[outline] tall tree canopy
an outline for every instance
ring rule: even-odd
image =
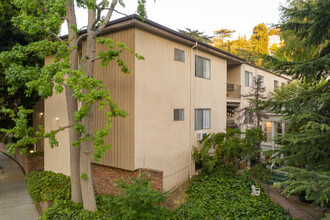
[[[330,34],[330,0],[317,0],[313,1],[295,0],[290,2],[288,7],[281,6],[282,16],[280,26],[285,45],[282,50],[286,50],[287,56],[289,56],[289,60],[277,59],[274,57],[268,57],[268,65],[265,67],[270,67],[278,73],[292,76],[299,79],[316,80],[329,76],[330,50],[329,40]]]
[[[43,37],[35,34],[30,34],[24,33],[12,24],[12,18],[18,15],[20,12],[11,2],[10,0],[4,0],[0,2],[0,52],[9,50],[17,44],[26,45],[31,42],[41,39]],[[23,106],[26,108],[31,108],[39,98],[35,91],[32,93],[30,98],[26,99],[24,91],[25,91],[25,81],[17,81],[16,84],[17,89],[14,91],[9,91],[10,86],[7,81],[4,68],[0,62],[0,107],[4,107],[13,109],[16,111],[18,110],[18,106]],[[8,128],[14,125],[9,116],[0,112],[0,128]],[[39,59],[33,58],[29,60],[28,65],[43,65],[43,61]]]
[[[324,78],[329,77],[330,59],[329,35],[330,31],[329,25],[330,1],[326,0],[304,1],[306,0],[294,0],[286,7],[282,7],[282,22],[280,26],[281,30],[287,35],[287,39],[295,39],[299,47],[293,47],[285,42],[285,47],[289,47],[293,54],[302,51],[300,45],[306,48],[318,48],[316,54],[306,54],[290,57],[290,61],[285,61],[271,57],[265,58],[269,60],[268,67],[272,68],[279,73],[286,74],[302,80],[302,81],[283,87],[279,90],[275,91],[273,98],[267,101],[263,102],[264,108],[270,111],[284,116],[284,119],[290,121],[290,125],[288,130],[282,137],[278,137],[277,142],[283,146],[275,152],[275,161],[283,163],[287,166],[284,170],[288,171],[292,180],[285,183],[288,187],[284,190],[290,194],[295,193],[306,194],[307,198],[322,205],[326,205],[329,201],[330,197],[330,144],[330,84],[329,80]]]
[[[189,28],[185,28],[185,30],[179,29],[178,30],[179,32],[195,39],[206,43],[210,43],[212,37],[204,34],[205,33],[198,30],[193,30]]]
[[[91,175],[91,157],[98,161],[110,147],[104,143],[103,138],[109,134],[111,126],[112,117],[126,117],[126,113],[118,108],[110,96],[110,91],[104,89],[102,81],[94,77],[94,62],[100,58],[102,65],[106,65],[114,59],[124,73],[130,72],[120,56],[123,51],[127,51],[138,59],[144,59],[121,42],[114,42],[110,39],[98,37],[111,18],[117,4],[124,6],[123,0],[104,0],[100,1],[92,0],[39,0],[35,1],[27,0],[12,0],[13,4],[21,11],[12,20],[14,25],[26,34],[35,34],[48,37],[40,41],[31,43],[25,46],[21,45],[14,46],[11,51],[5,51],[0,54],[0,60],[5,70],[5,75],[10,85],[9,91],[17,92],[17,82],[24,82],[26,87],[25,94],[30,97],[32,91],[36,91],[43,99],[52,96],[54,90],[57,94],[64,92],[66,97],[68,117],[68,125],[52,131],[45,132],[42,127],[38,133],[33,134],[33,129],[27,125],[27,115],[33,111],[20,106],[17,112],[9,108],[2,108],[2,112],[12,118],[16,126],[11,129],[1,129],[9,136],[15,136],[19,141],[6,145],[12,154],[19,147],[25,148],[37,141],[37,137],[49,139],[51,147],[59,145],[54,135],[65,129],[69,129],[70,143],[70,157],[72,200],[76,202],[83,202],[85,209],[93,211],[97,208]],[[93,130],[93,119],[94,106],[98,102],[101,109],[106,109],[105,114],[106,121],[103,129]],[[86,33],[81,34],[77,27],[77,20],[74,6],[88,10],[88,21]],[[50,55],[55,55],[54,62],[46,66],[36,65],[32,66],[26,65],[34,58],[43,60]],[[81,61],[82,67],[78,67],[78,55],[79,43],[83,38],[86,42],[86,50]],[[59,30],[65,20],[67,22],[68,36],[66,40],[58,37]],[[145,0],[138,0],[138,12],[141,17],[146,17]],[[108,45],[108,50],[95,54],[96,44]],[[91,150],[93,144],[95,151],[93,155]],[[78,110],[78,101],[82,105]],[[105,13],[104,18],[101,13]]]

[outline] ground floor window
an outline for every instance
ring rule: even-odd
[[[264,123],[264,127],[263,131],[265,134],[266,138],[265,142],[270,143],[271,143],[272,137],[272,122],[262,122]]]
[[[195,109],[195,130],[208,129],[210,129],[210,124],[211,110],[209,109]]]

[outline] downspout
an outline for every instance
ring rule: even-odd
[[[192,137],[192,116],[192,86],[193,68],[194,70],[193,63],[194,65],[193,58],[193,51],[198,45],[198,43],[197,40],[195,44],[192,48],[191,46],[190,57],[190,67],[189,86],[189,117],[189,146],[188,144],[189,150],[188,148],[189,156],[189,179],[191,179],[192,175],[192,154],[191,155],[192,143],[191,139]]]

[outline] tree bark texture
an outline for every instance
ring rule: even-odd
[[[80,179],[80,148],[73,146],[73,142],[79,140],[80,135],[75,131],[73,127],[69,127],[70,149],[70,160],[71,182],[71,198],[73,202],[78,203],[83,203],[82,196],[81,186]],[[70,0],[67,4],[68,11],[66,17],[68,29],[68,37],[70,44],[72,50],[70,54],[70,58],[71,70],[78,70],[78,49],[76,48],[77,40],[77,35],[71,27],[72,26],[78,27],[77,26],[75,11],[74,4],[74,0]],[[74,112],[78,110],[78,106],[77,101],[73,96],[73,91],[66,87],[65,91],[66,97],[68,116],[68,125],[72,125],[75,123],[74,118]]]
[[[84,209],[91,211],[95,211],[97,207],[96,204],[95,196],[92,179],[91,166],[91,151],[92,145],[91,141],[86,139],[82,144],[81,142],[80,163],[81,185],[83,200]],[[84,75],[87,75],[89,78],[94,77],[94,62],[96,45],[96,41],[95,28],[91,26],[95,20],[96,13],[95,9],[88,11],[88,28],[87,32],[86,53],[86,57],[87,57],[84,68]],[[90,110],[87,116],[82,119],[82,124],[85,128],[86,133],[83,138],[86,134],[92,136],[93,134],[93,105],[91,105]],[[85,89],[84,94],[88,93]],[[87,103],[83,103],[84,106]],[[86,178],[81,178],[84,176]]]

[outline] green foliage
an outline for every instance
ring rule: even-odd
[[[330,81],[322,80],[319,84],[309,83],[303,83],[299,82],[290,84],[286,86],[282,87],[275,91],[274,97],[269,100],[264,102],[264,108],[279,115],[284,115],[284,120],[290,121],[290,126],[284,136],[278,137],[277,142],[283,146],[275,152],[278,155],[283,155],[284,157],[279,156],[275,158],[275,162],[280,163],[284,163],[290,166],[303,167],[309,170],[329,170],[330,158],[330,117],[329,113],[330,105]]]
[[[28,191],[33,201],[37,203],[43,201],[49,201],[49,200],[53,201],[57,199],[63,199],[67,200],[70,199],[71,192],[70,194],[71,187],[70,178],[64,175],[59,173],[55,173],[51,171],[44,171],[40,172],[34,171],[26,175],[25,179],[27,186]]]
[[[297,0],[291,0],[288,7],[281,7],[282,15],[280,26],[285,45],[283,48],[284,54],[289,58],[287,62],[282,52],[278,60],[277,57],[268,57],[264,58],[268,61],[266,68],[270,68],[280,74],[290,75],[300,79],[305,79],[309,81],[318,81],[322,78],[329,76],[330,50],[329,40],[330,32],[330,24],[329,20],[330,2],[329,0],[317,0],[313,1]]]
[[[253,29],[253,33],[250,40],[253,46],[253,51],[257,53],[264,54],[268,54],[268,40],[269,42],[268,34],[268,30],[264,23],[263,23],[256,25]]]
[[[104,203],[107,204],[104,208],[111,212],[111,219],[164,219],[167,211],[161,204],[166,201],[166,193],[159,192],[152,189],[151,178],[147,178],[147,177],[143,175],[138,178],[131,178],[130,183],[129,183],[122,179],[118,183],[117,187],[121,189],[121,195],[110,199],[111,200]]]
[[[279,205],[272,203],[267,194],[261,189],[261,196],[251,196],[251,188],[254,183],[246,174],[240,175],[236,174],[236,170],[234,168],[223,165],[217,165],[211,173],[207,173],[203,172],[193,180],[191,187],[189,188],[187,192],[189,196],[186,203],[185,203],[178,209],[174,211],[170,217],[172,219],[291,219]]]
[[[199,151],[196,147],[194,150],[193,156],[197,164],[202,162],[203,168],[206,172],[211,172],[218,162],[221,161],[226,162],[224,163],[233,165],[235,161],[243,158],[247,160],[250,160],[257,157],[259,150],[258,146],[264,138],[263,133],[260,129],[248,129],[243,133],[238,129],[230,129],[226,129],[226,133],[222,133],[224,132],[210,134],[203,138],[201,142],[203,145]],[[244,134],[245,138],[241,138],[242,134]]]
[[[269,169],[267,169],[265,164],[260,165],[256,164],[257,165],[252,166],[250,170],[248,171],[250,175],[257,179],[265,182],[266,180],[270,179],[272,174],[271,173]]]
[[[87,179],[88,175],[87,177],[87,173],[86,175],[85,173],[81,175],[81,179]]]
[[[205,35],[204,36],[204,32],[201,32],[197,30],[192,30],[189,28],[185,28],[185,30],[179,29],[177,30],[181,33],[188,36],[200,41],[207,43],[211,43],[211,38],[213,37]]]
[[[84,210],[82,204],[76,204],[67,199],[58,199],[53,202],[52,206],[43,212],[42,219],[73,219],[77,220],[94,219],[165,219],[167,213],[167,209],[161,206],[161,203],[165,202],[166,198],[166,193],[163,193],[153,190],[151,184],[151,179],[144,176],[137,178],[132,178],[130,183],[123,180],[118,182],[118,188],[122,189],[121,195],[117,196],[99,195],[96,196],[96,200],[99,208],[94,212],[91,212]]]
[[[1,38],[0,47],[0,53],[9,50],[17,44],[26,45],[31,42],[42,39],[42,35],[24,33],[12,24],[12,18],[20,14],[20,10],[13,5],[11,0],[2,0],[0,3],[0,40]],[[8,91],[11,86],[7,81],[5,73],[5,67],[0,59],[0,108],[9,108],[17,111],[18,106],[22,106],[26,109],[31,108],[39,99],[39,98],[36,92],[32,92],[27,99],[25,92],[26,86],[21,81],[17,81],[16,84],[17,89],[15,93],[12,93]],[[14,122],[7,115],[0,113],[0,128],[4,128],[8,129],[14,127]],[[42,65],[42,60],[37,59],[33,56],[29,56],[30,58],[25,64],[28,66]],[[10,138],[6,139],[10,141],[14,141]]]
[[[21,146],[21,150],[20,152],[21,154],[25,153],[32,144],[32,146],[37,142],[37,138],[32,136],[34,132],[32,127],[29,127],[28,122],[27,116],[33,112],[32,110],[26,110],[23,106],[19,106],[17,114],[14,110],[10,109],[2,108],[1,111],[3,114],[8,115],[15,124],[15,125],[17,125],[12,128],[7,129],[3,128],[0,129],[0,132],[6,133],[8,138],[10,138],[10,142],[5,145],[7,149],[10,154],[14,154],[15,153],[17,148]]]
[[[285,186],[283,193],[287,193],[288,195],[295,194],[305,194],[307,200],[310,200],[317,204],[319,204],[322,206],[328,206],[330,199],[330,171],[325,172],[307,171],[307,170],[294,167],[286,167],[281,170],[289,172],[288,176],[295,181],[287,181],[280,184],[280,186]]]
[[[330,105],[330,82],[326,80],[322,80],[318,83],[305,83],[299,82],[288,85],[275,90],[274,97],[264,103],[266,109],[280,115],[284,115],[284,120],[290,121],[290,126],[285,134],[276,140],[282,147],[275,151],[273,161],[279,163],[292,167],[285,168],[284,170],[288,171],[292,181],[283,183],[287,186],[285,192],[289,194],[295,194],[306,193],[307,197],[315,203],[326,205],[329,200],[329,196],[330,186],[329,182],[330,147],[330,117],[329,113]]]

